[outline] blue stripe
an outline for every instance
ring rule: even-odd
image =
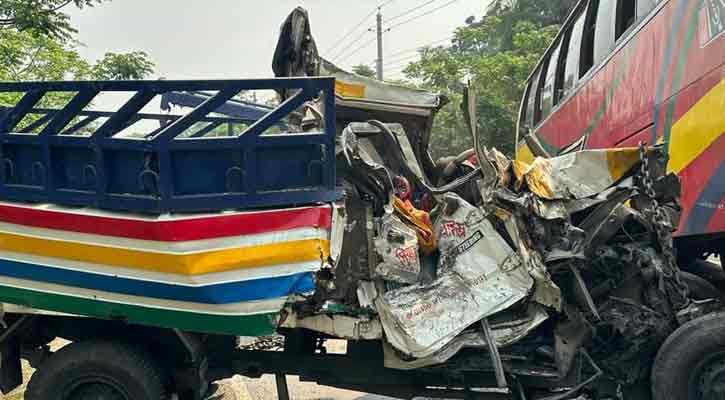
[[[129,295],[208,304],[223,304],[285,297],[295,293],[307,293],[314,290],[313,272],[298,273],[280,277],[265,278],[195,287],[147,281],[68,270],[9,260],[0,260],[0,275],[15,278],[61,285]]]
[[[688,2],[687,0],[680,0],[673,17],[673,23],[668,36],[664,55],[662,61],[662,65],[660,69],[660,79],[658,85],[655,99],[653,124],[651,136],[651,146],[657,142],[657,131],[659,127],[659,118],[661,111],[665,86],[668,76],[668,68],[672,63],[671,59],[675,40],[675,38],[679,32],[679,27],[686,10]]]
[[[722,182],[725,182],[725,163],[721,163],[702,191],[693,205],[687,220],[683,226],[681,234],[700,234],[704,233],[709,223],[717,210],[717,206],[721,203],[725,194],[725,187]]]

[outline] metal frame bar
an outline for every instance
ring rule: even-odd
[[[0,118],[0,198],[8,200],[47,202],[149,212],[200,211],[293,205],[333,201],[341,196],[335,185],[334,143],[335,133],[334,98],[334,78],[277,78],[273,79],[195,81],[104,81],[0,83],[0,92],[25,92],[24,96]],[[208,116],[242,90],[294,89],[297,93],[255,122],[233,117]],[[216,92],[184,116],[138,112],[157,95],[171,91],[212,91]],[[306,102],[318,98],[324,103],[324,126],[320,132],[262,134],[272,126],[286,126],[283,120]],[[83,110],[100,92],[133,91],[134,95],[115,111],[106,112]],[[163,126],[143,138],[113,136],[142,119],[158,120]],[[34,107],[45,94],[58,91],[75,92],[74,97],[60,110]],[[250,122],[250,126],[239,135],[227,137],[203,137],[215,125]],[[45,114],[39,118],[49,121],[39,134],[15,131],[15,126],[28,114]],[[241,192],[227,192],[225,182],[231,169],[244,171]],[[108,118],[90,136],[73,134],[100,118]],[[199,121],[210,123],[188,137],[179,136]],[[153,179],[156,190],[150,190],[146,179]],[[70,122],[85,117],[69,127]]]

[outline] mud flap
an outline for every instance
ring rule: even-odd
[[[13,390],[22,384],[23,379],[20,358],[20,345],[17,340],[8,340],[0,344],[0,393],[6,394]]]

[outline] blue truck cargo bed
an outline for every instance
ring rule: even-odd
[[[335,187],[334,143],[335,139],[334,77],[241,80],[179,81],[92,81],[0,83],[0,95],[18,98],[14,104],[7,104],[0,117],[0,198],[15,201],[41,202],[153,213],[221,210],[288,206],[331,201],[341,196]],[[229,106],[240,91],[264,89],[297,91],[294,95],[275,107],[259,112],[230,115]],[[206,95],[185,115],[153,114],[140,112],[154,99],[170,93],[203,91]],[[313,132],[288,132],[286,121],[302,104],[319,98],[325,111],[322,128]],[[123,92],[132,94],[128,100],[114,111],[100,112],[87,109],[98,95],[107,92]],[[117,134],[142,119],[159,120],[160,126],[140,136],[122,136]],[[63,93],[70,99],[63,108],[55,110],[41,107],[44,96],[54,92]],[[241,123],[246,129],[240,133],[226,136],[206,136],[213,127],[225,124]],[[283,127],[283,132],[268,132],[271,127]]]

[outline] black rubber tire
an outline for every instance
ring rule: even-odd
[[[681,326],[671,334],[660,348],[653,364],[651,379],[652,400],[702,400],[695,396],[691,396],[691,390],[700,377],[702,363],[716,356],[725,356],[725,312],[718,312],[709,314],[693,320]]]
[[[153,361],[142,352],[127,344],[105,341],[94,340],[69,344],[50,357],[31,377],[25,396],[25,400],[87,400],[103,398],[121,398],[125,397],[129,400],[160,400],[164,398],[164,389],[159,371],[154,366]],[[111,387],[122,395],[106,397],[101,396]],[[90,382],[78,387],[80,381]],[[96,381],[100,384],[92,384]]]
[[[680,271],[680,278],[683,283],[688,286],[691,298],[696,300],[715,299],[723,302],[725,299],[724,293],[717,289],[714,285],[703,278],[690,272]]]

